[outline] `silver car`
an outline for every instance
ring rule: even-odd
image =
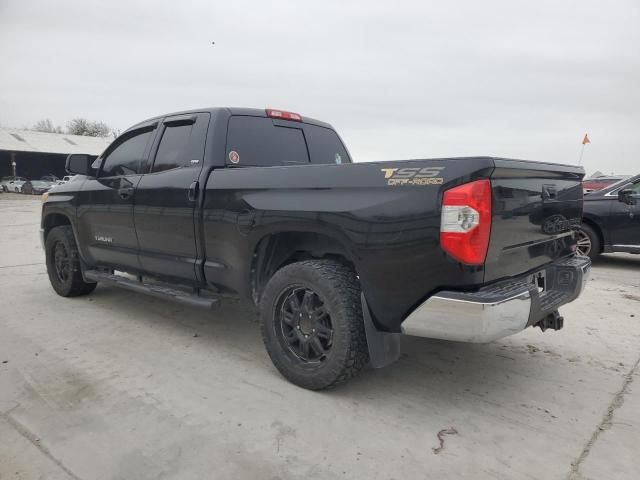
[[[21,193],[22,189],[22,185],[26,182],[26,179],[22,177],[17,177],[9,176],[1,178],[0,184],[4,192],[10,192]]]

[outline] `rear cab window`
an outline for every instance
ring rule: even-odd
[[[263,117],[241,116],[232,116],[229,121],[227,136],[226,163],[231,166],[276,166],[310,164],[331,164],[350,163],[350,159],[346,150],[336,133],[331,129],[305,123],[279,120]]]
[[[304,124],[304,130],[312,164],[334,164],[351,163],[351,160],[342,142],[335,131],[327,128],[310,124]]]

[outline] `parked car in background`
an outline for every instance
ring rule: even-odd
[[[40,195],[48,191],[52,188],[53,184],[51,182],[39,180],[27,180],[22,186],[22,193],[27,194]]]
[[[50,183],[53,184],[58,184],[56,183],[60,180],[55,175],[51,174],[47,175],[45,175],[40,178],[41,181],[45,181]]]
[[[601,253],[626,252],[640,254],[640,174],[630,178],[622,180],[601,190],[585,195],[584,200],[583,220],[578,235],[577,249],[580,254],[595,258]]]
[[[7,192],[11,192],[20,193],[23,185],[26,179],[22,177],[7,176],[2,178],[1,183],[3,191]]]
[[[592,178],[584,179],[582,183],[583,187],[583,191],[585,194],[601,190],[621,180],[630,178],[630,175],[620,175],[616,176],[603,176]]]
[[[68,176],[64,176],[61,180],[57,180],[56,184],[61,185],[67,183],[72,180],[75,175],[66,175]]]
[[[9,182],[13,180],[16,177],[9,176],[5,176],[0,179],[0,189],[4,192],[10,191],[8,189]]]
[[[39,180],[48,184],[50,188],[57,185],[58,183],[58,178],[52,175],[46,175],[42,177]]]

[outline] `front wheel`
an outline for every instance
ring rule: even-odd
[[[296,385],[313,390],[330,388],[354,376],[366,366],[369,360],[362,313],[359,282],[354,271],[341,263],[328,260],[306,260],[288,265],[276,272],[266,285],[260,301],[260,312],[262,336],[268,353],[273,363],[283,376]]]
[[[64,225],[53,228],[48,234],[46,238],[45,249],[47,272],[53,289],[60,295],[64,297],[70,297],[84,295],[92,292],[96,287],[96,283],[85,282],[82,273],[79,255],[73,232],[71,226]]]

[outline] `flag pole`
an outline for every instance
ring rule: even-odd
[[[582,146],[579,157],[579,165],[583,164],[582,163],[582,160],[585,148],[585,145],[590,142],[589,138],[587,133],[586,132],[582,141]]]

